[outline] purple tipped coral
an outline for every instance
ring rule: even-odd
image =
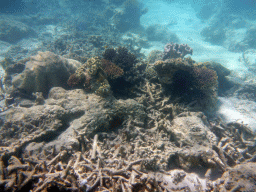
[[[192,47],[191,49],[187,44],[185,44],[169,43],[165,45],[164,50],[163,56],[162,59],[163,60],[175,58],[183,58],[185,55],[190,54],[192,55],[193,51]]]

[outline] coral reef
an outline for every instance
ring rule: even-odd
[[[143,106],[135,101],[130,99],[126,100],[116,100],[112,97],[107,99],[103,99],[95,94],[85,94],[83,90],[79,89],[67,91],[59,87],[51,89],[48,99],[45,99],[43,105],[36,105],[28,108],[24,107],[13,108],[1,115],[2,124],[0,137],[1,139],[1,146],[5,146],[12,145],[9,147],[14,149],[14,145],[20,145],[24,148],[29,142],[42,143],[47,142],[47,144],[37,147],[42,147],[45,149],[50,149],[53,145],[58,152],[62,147],[69,149],[70,147],[79,148],[78,141],[74,138],[74,131],[83,132],[88,138],[93,137],[96,132],[106,132],[111,131],[119,127],[118,123],[113,123],[118,121],[118,117],[122,124],[122,122],[127,120],[127,118],[132,117],[144,124],[146,116]]]
[[[185,55],[190,54],[192,55],[193,51],[192,47],[191,49],[187,44],[185,44],[169,43],[167,44],[166,44],[164,48],[164,52],[162,58],[162,60],[171,59],[180,58],[184,58]]]
[[[107,77],[110,77],[111,79],[115,79],[122,76],[124,73],[124,71],[119,67],[113,63],[105,59],[102,59],[102,64],[101,66],[104,72],[106,73]]]
[[[98,57],[94,57],[87,60],[87,63],[86,63],[76,70],[76,72],[70,76],[68,80],[68,84],[72,86],[77,86],[81,85],[83,86],[85,90],[95,93],[101,96],[106,97],[112,94],[109,83],[107,79],[107,75],[113,75],[110,77],[114,77],[113,72],[114,71],[121,71],[121,69],[120,69],[113,64],[113,65],[110,64],[105,62],[105,60],[103,60]],[[108,66],[109,68],[107,68],[107,64],[109,64]],[[111,70],[110,68],[111,66],[112,68]]]
[[[112,62],[124,70],[124,72],[128,72],[138,61],[135,55],[129,52],[127,48],[123,47],[119,47],[116,49],[110,48],[105,50],[105,51],[103,54],[103,58]]]
[[[218,78],[218,96],[225,95],[226,92],[231,89],[234,85],[230,80],[225,77],[229,76],[231,73],[231,71],[219,63],[215,62],[201,62],[193,64],[197,67],[207,69],[205,68],[210,69],[216,71]]]
[[[139,61],[135,55],[133,53],[129,52],[127,48],[123,47],[119,47],[116,49],[110,48],[105,50],[103,54],[103,58],[106,60],[110,61],[114,64],[121,69],[119,73],[121,74],[121,70],[123,71],[123,75],[118,78],[114,79],[108,79],[115,96],[122,95],[122,96],[126,95],[130,95],[132,97],[131,95],[133,94],[131,90],[135,86],[139,84],[142,80],[143,73],[146,65]]]
[[[149,54],[147,59],[149,64],[152,64],[156,62],[157,61],[162,59],[162,52],[158,50],[152,50]]]
[[[194,79],[195,82],[194,83],[196,88],[200,90],[203,90],[216,88],[218,87],[218,83],[217,78],[218,78],[217,74],[214,70],[206,68],[207,67],[194,67],[192,72]]]

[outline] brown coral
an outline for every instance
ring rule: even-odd
[[[218,80],[218,77],[216,71],[213,70],[205,67],[194,67],[192,72],[194,77],[195,85],[195,87],[201,90],[205,90],[210,88],[217,87],[218,83],[217,78]]]
[[[103,71],[107,74],[106,75],[112,79],[118,78],[119,77],[123,75],[124,71],[119,67],[113,63],[105,59],[102,59],[102,67]]]
[[[83,79],[82,78],[77,76],[76,74],[72,74],[69,78],[67,82],[68,85],[72,87],[76,86],[80,84],[81,84]]]

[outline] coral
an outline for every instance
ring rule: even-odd
[[[215,108],[212,106],[216,106],[218,86],[218,77],[215,71],[211,69],[204,67],[199,68],[194,62],[189,59],[176,58],[178,59],[168,59],[164,61],[160,60],[154,63],[154,69],[157,73],[157,76],[159,80],[165,87],[168,92],[174,97],[182,98],[183,101],[188,102],[196,101],[202,109],[206,109]]]
[[[179,58],[184,58],[185,55],[190,54],[192,55],[193,51],[192,47],[191,49],[187,44],[185,44],[169,43],[165,45],[164,50],[163,57],[162,55],[162,60]]]
[[[123,75],[124,73],[124,71],[119,67],[113,63],[105,59],[102,59],[102,64],[101,66],[103,70],[106,74],[106,75],[112,79],[115,79]]]
[[[106,60],[110,61],[118,67],[121,69],[118,69],[119,73],[120,74],[118,78],[108,78],[108,80],[115,95],[116,96],[120,95],[127,96],[133,94],[131,90],[135,86],[139,84],[139,82],[143,81],[142,76],[143,76],[143,72],[146,68],[146,64],[142,62],[138,63],[139,60],[136,57],[133,53],[129,52],[127,48],[123,47],[119,47],[116,49],[110,48],[105,50],[103,54],[103,58]]]
[[[75,75],[77,74],[72,74],[69,78],[67,82],[68,85],[72,87],[80,85],[84,80],[84,78],[80,76]]]
[[[209,69],[205,67],[194,67],[192,70],[193,75],[194,79],[194,83],[195,87],[201,90],[208,90],[213,88],[217,88],[218,86],[218,77],[216,71]]]
[[[86,64],[87,70],[87,71],[89,75],[93,76],[97,74],[101,67],[101,59],[98,57],[94,57],[89,59],[88,60]]]
[[[103,46],[104,42],[103,38],[101,37],[103,36],[99,36],[93,35],[88,38],[89,42],[93,44],[95,48],[96,47],[99,48]]]
[[[114,58],[117,57],[117,53],[118,54],[116,50],[113,48],[109,48],[105,49],[105,50],[102,56],[103,56],[104,59],[108,60],[113,62]]]
[[[129,52],[127,48],[123,47],[119,47],[116,49],[111,49],[113,48],[108,49],[107,48],[103,54],[104,59],[108,60],[112,62],[124,70],[124,72],[126,72],[130,70],[138,61],[135,55]]]
[[[118,67],[110,62],[103,60],[98,57],[95,57],[88,59],[86,63],[76,70],[76,72],[69,77],[68,84],[71,86],[78,85],[82,85],[85,90],[91,92],[93,92],[101,96],[105,97],[111,94],[112,93],[111,88],[107,79],[109,74],[110,79],[111,78],[115,78],[122,74],[122,70]]]
[[[48,92],[52,87],[59,86],[66,88],[68,88],[67,80],[71,74],[75,72],[75,71],[81,64],[80,62],[62,57],[54,54],[51,52],[38,52],[38,54],[29,58],[25,62],[25,69],[20,73],[13,76],[11,84],[7,89],[7,93],[11,94],[16,91],[27,95],[31,95],[36,92],[42,92],[43,96],[47,96]]]
[[[161,60],[162,58],[162,52],[158,50],[152,50],[149,54],[147,59],[150,64],[154,63],[158,60]]]
[[[218,78],[218,94],[220,95],[224,94],[234,86],[226,77],[226,76],[230,75],[231,71],[219,63],[215,62],[200,62],[198,63],[194,63],[194,66],[197,67],[207,69],[205,68],[210,69],[216,71]]]
[[[187,107],[180,105],[176,102],[172,103],[169,96],[164,95],[163,84],[146,81],[139,92],[144,93],[137,99],[146,105],[144,106],[132,99],[118,100],[112,97],[102,98],[94,94],[89,94],[80,89],[66,90],[60,87],[52,88],[44,104],[29,108],[17,107],[0,114],[3,124],[0,133],[1,139],[0,156],[0,191],[49,191],[53,190],[80,191],[181,191],[185,189],[189,191],[236,191],[240,190],[247,191],[255,191],[255,164],[256,154],[255,141],[256,135],[247,126],[236,122],[227,124],[217,120],[208,121],[206,116],[201,112],[193,112]],[[177,62],[181,63],[185,61],[179,58]],[[183,63],[183,67],[192,65]],[[158,64],[167,63],[159,60]]]
[[[5,57],[1,62],[0,60],[0,63],[1,67],[5,70],[12,65],[14,65],[14,61],[10,58]]]

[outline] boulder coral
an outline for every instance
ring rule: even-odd
[[[18,91],[22,93],[27,95],[31,95],[36,92],[42,92],[44,96],[47,96],[49,90],[53,87],[59,86],[64,88],[68,88],[67,81],[70,75],[75,72],[75,70],[82,64],[79,62],[71,59],[67,59],[63,57],[59,56],[47,51],[48,52],[38,52],[38,54],[27,59],[24,64],[26,68],[20,73],[11,75],[7,73],[5,79],[11,79],[11,83],[10,83],[9,87],[6,87],[7,93],[11,94],[13,92]]]
[[[173,96],[180,99],[185,102],[192,102],[196,101],[199,105],[201,109],[209,109],[214,107],[216,103],[217,99],[218,83],[218,77],[215,71],[204,66],[200,67],[197,66],[192,62],[188,59],[177,58],[175,59],[168,59],[164,61],[158,60],[160,61],[155,62],[153,67],[157,74],[157,76],[161,84],[165,87],[167,92]]]

